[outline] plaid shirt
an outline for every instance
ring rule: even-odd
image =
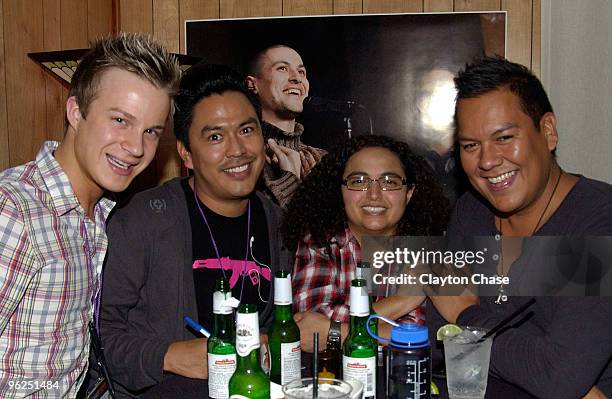
[[[331,239],[328,246],[320,247],[316,246],[308,234],[298,246],[294,268],[292,288],[294,295],[294,311],[299,312],[312,310],[322,313],[331,319],[345,322],[349,322],[349,297],[351,282],[355,275],[357,262],[361,259],[361,249],[357,240],[347,227],[343,235],[339,235]]]
[[[98,281],[107,247],[105,227],[106,218],[114,205],[111,200],[103,198],[96,205],[94,221],[86,216],[73,191],[67,176],[52,155],[59,143],[47,141],[32,162],[5,171],[0,174],[0,398],[30,396],[35,398],[58,397],[74,398],[84,378],[88,363],[89,337],[87,326],[93,315],[92,301],[98,290]]]

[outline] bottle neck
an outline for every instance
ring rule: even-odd
[[[233,321],[233,314],[220,314],[214,313],[213,323],[213,335],[219,337],[230,337],[234,335],[233,333],[235,328]]]
[[[350,316],[350,330],[349,330],[351,334],[358,333],[362,333],[367,335],[367,328],[366,330],[367,320],[369,316],[370,315],[365,315],[367,316]]]
[[[274,320],[277,321],[288,321],[293,319],[292,305],[274,305]]]
[[[248,371],[256,371],[262,369],[259,361],[260,357],[260,349],[258,348],[252,350],[248,355],[244,356],[237,355],[237,370]]]

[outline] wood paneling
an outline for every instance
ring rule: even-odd
[[[120,30],[126,32],[138,32],[153,33],[153,0],[124,0],[119,2],[119,18]]]
[[[414,12],[423,12],[423,0],[363,0],[363,14],[380,13],[391,13]]]
[[[5,69],[6,61],[4,51],[0,51],[0,170],[4,170],[10,166],[9,142],[9,138],[7,124],[6,89],[6,76]],[[4,17],[3,2],[0,0],[0,50],[4,49]]]
[[[225,18],[266,17],[282,16],[283,6],[283,0],[220,0],[220,17]]]
[[[113,31],[113,0],[88,0],[87,3],[87,37],[90,42],[96,39],[107,35]]]
[[[536,76],[540,77],[541,69],[541,0],[533,0],[532,9],[532,18],[531,22],[532,38],[531,61],[531,68],[533,72]]]
[[[180,50],[180,33],[179,0],[153,0],[153,31],[155,38],[163,44],[169,51],[178,53]]]
[[[283,15],[288,16],[315,15],[324,15],[333,13],[333,0],[283,0]]]
[[[501,6],[501,0],[454,0],[454,11],[488,11],[492,10],[499,11]]]
[[[362,0],[333,0],[333,14],[361,14],[363,11],[363,5]]]
[[[153,31],[155,38],[161,42],[171,52],[180,52],[180,7],[179,0],[153,0]],[[160,183],[168,180],[176,176],[180,175],[180,159],[176,150],[175,138],[171,125],[168,130],[162,135],[155,158],[150,168],[155,168],[156,183]]]
[[[44,74],[45,85],[44,89],[45,95],[45,132],[49,140],[61,140],[64,135],[64,114],[63,110],[68,91],[51,76],[47,73]],[[50,0],[44,1],[43,8],[44,51],[54,51],[62,48],[61,41],[61,0]]]
[[[531,62],[531,47],[532,41],[531,34],[532,0],[502,0],[502,9],[507,11],[507,50],[506,57],[510,60],[529,66]]]
[[[4,21],[4,35],[11,40],[5,40],[4,46],[6,65],[6,94],[7,116],[7,129],[9,137],[9,159],[10,165],[21,164],[33,159],[41,144],[46,139],[45,124],[45,99],[43,70],[27,57],[27,53],[32,52],[43,51],[43,0],[37,1],[3,1]]]
[[[453,11],[453,7],[454,5],[453,0],[424,0],[423,3],[424,12],[448,12]]]

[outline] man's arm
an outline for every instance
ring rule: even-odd
[[[545,313],[553,322],[546,331],[530,331],[520,326],[511,329],[496,337],[493,344],[491,359],[491,371],[506,380],[519,386],[538,397],[573,398],[582,397],[590,390],[612,355],[612,335],[609,331],[612,320],[612,297],[540,297],[532,311]],[[473,306],[468,308],[459,315],[457,322],[463,325],[477,325],[490,328],[500,321],[503,316],[496,316],[478,306]]]
[[[28,235],[21,214],[13,203],[4,194],[0,193],[0,335],[3,335],[9,321],[22,299],[36,270],[36,260],[30,249]]]

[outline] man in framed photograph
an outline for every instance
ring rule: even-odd
[[[268,194],[282,207],[286,206],[300,182],[319,161],[325,152],[320,149],[305,145],[300,141],[305,127],[295,120],[304,110],[304,101],[309,95],[309,84],[306,68],[300,54],[292,48],[280,43],[263,49],[252,59],[247,80],[248,88],[258,96],[262,105],[262,127],[267,146],[267,161],[263,176]]]

